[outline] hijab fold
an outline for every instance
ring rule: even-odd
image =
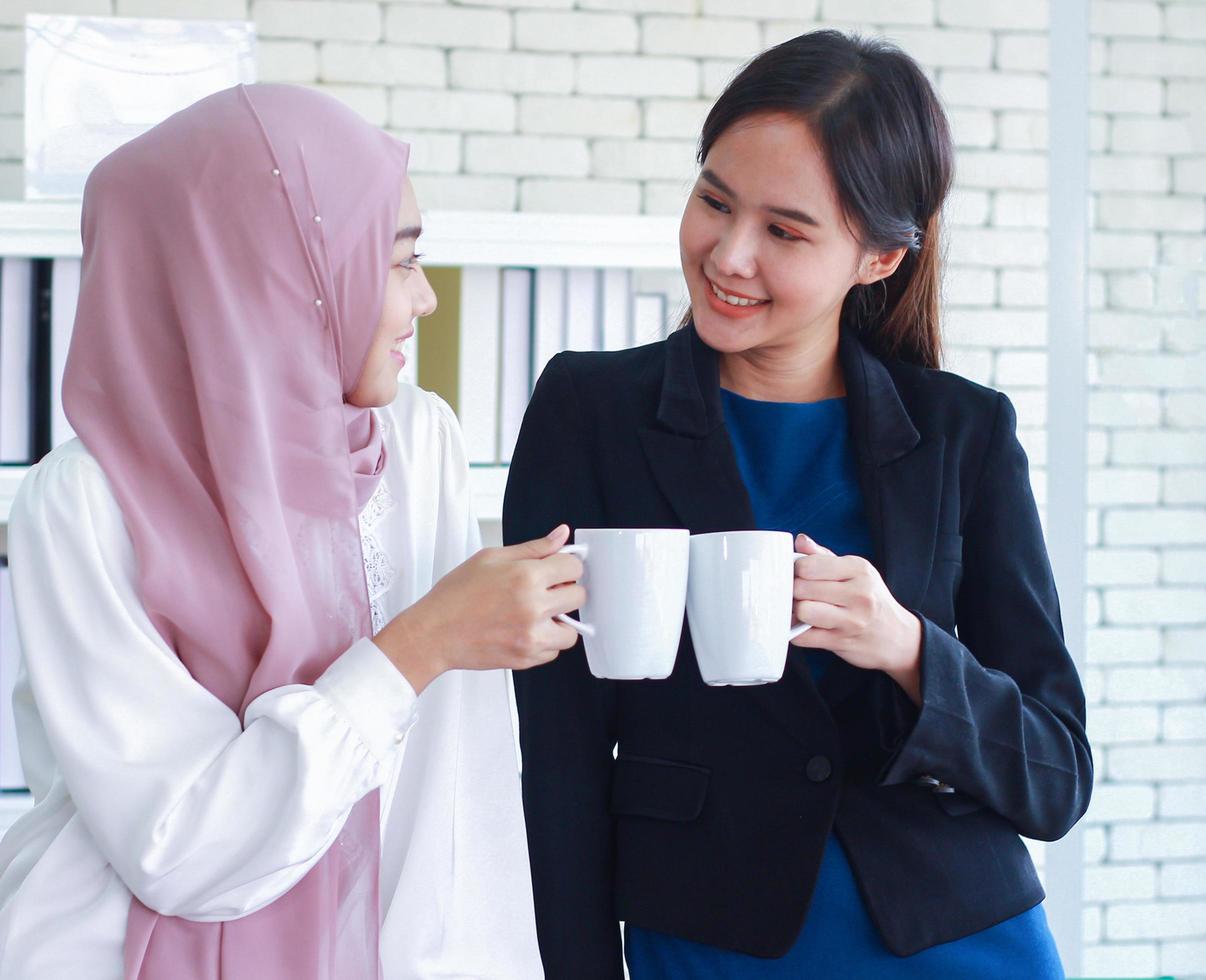
[[[374,415],[343,400],[360,376],[381,312],[409,149],[325,94],[293,86],[259,84],[226,89],[191,105],[108,155],[92,171],[83,194],[81,288],[62,389],[66,417],[113,487],[134,546],[138,592],[154,626],[197,681],[240,716],[258,695],[286,684],[311,684],[349,645],[372,631],[357,517],[381,478],[386,452]],[[214,924],[158,914],[132,897],[125,946],[126,980],[343,980],[379,977],[379,804],[376,790],[354,805],[333,845],[289,891],[268,906],[239,919]]]

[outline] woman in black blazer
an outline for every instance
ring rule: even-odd
[[[797,531],[796,618],[815,625],[797,639],[781,682],[756,687],[708,687],[702,682],[685,627],[673,675],[661,681],[611,681],[592,678],[579,649],[515,677],[523,755],[523,785],[540,943],[547,976],[555,980],[623,977],[619,922],[623,921],[632,980],[807,976],[1062,977],[1042,909],[1043,891],[1020,835],[1046,840],[1061,838],[1086,810],[1093,781],[1081,685],[1062,638],[1057,598],[1012,408],[1005,395],[939,370],[939,213],[951,181],[953,152],[943,111],[918,65],[892,45],[826,31],[804,35],[761,54],[735,78],[705,121],[699,155],[702,171],[684,213],[679,241],[692,310],[668,340],[623,352],[558,354],[538,381],[514,454],[502,518],[506,541],[529,539],[551,526],[686,527],[695,532],[765,527]],[[820,502],[793,527],[792,503],[813,496]]]

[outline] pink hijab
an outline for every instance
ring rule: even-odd
[[[380,317],[408,148],[325,94],[287,85],[240,85],[203,99],[116,150],[95,166],[82,201],[83,266],[79,303],[62,389],[66,416],[113,486],[135,548],[140,596],[153,623],[196,680],[240,715],[259,694],[283,685],[312,683],[353,641],[372,632],[357,518],[381,477],[385,447],[370,412],[344,403],[361,372]],[[132,898],[124,947],[127,980],[346,980],[379,977],[379,804],[376,790],[356,804],[329,850],[290,891],[260,911],[230,922],[206,923],[159,915]]]

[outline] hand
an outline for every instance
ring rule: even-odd
[[[524,669],[548,662],[577,642],[578,634],[569,627],[555,621],[553,617],[579,608],[585,600],[585,589],[577,584],[584,567],[578,556],[557,553],[568,538],[569,528],[562,524],[545,537],[502,548],[485,548],[444,576],[424,597],[391,621],[374,639],[418,692],[446,669]]]
[[[920,705],[920,657],[922,633],[920,620],[896,601],[873,564],[860,556],[838,556],[801,533],[796,539],[796,550],[808,556],[795,560],[794,617],[814,627],[791,641],[796,646],[829,650],[856,667],[881,670],[893,677],[915,703]]]

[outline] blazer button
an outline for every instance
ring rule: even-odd
[[[820,783],[826,781],[830,776],[832,772],[832,767],[829,759],[823,755],[819,755],[811,758],[806,765],[806,774],[808,779],[815,783]]]

